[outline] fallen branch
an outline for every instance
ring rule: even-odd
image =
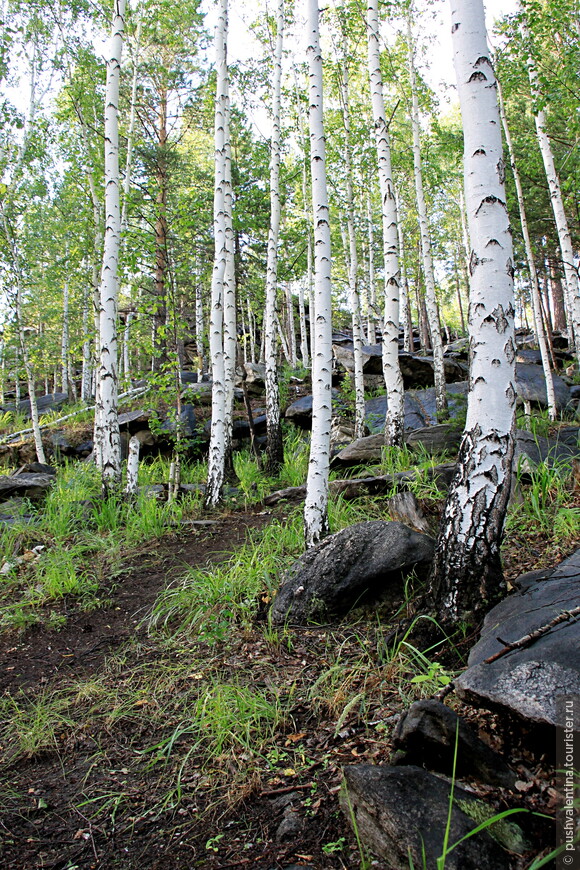
[[[329,491],[333,496],[342,495],[346,499],[383,494],[392,492],[393,488],[402,489],[421,478],[423,472],[415,469],[410,471],[374,477],[346,479],[331,481],[329,485]],[[266,496],[263,500],[264,506],[272,506],[284,500],[293,501],[299,501],[305,498],[306,492],[306,485],[296,486],[276,491]],[[437,482],[442,488],[447,488],[455,471],[455,464],[443,464],[427,470],[427,477],[429,481]]]
[[[84,407],[61,417],[41,424],[40,429],[50,428],[63,422],[73,417],[88,411],[94,411],[94,405],[88,405]],[[33,433],[32,427],[4,436],[0,440],[0,445],[4,444],[8,444],[19,439],[21,436]],[[151,387],[140,387],[117,396],[119,401],[125,398],[135,398],[147,392]]]
[[[564,622],[580,617],[580,606],[571,610],[562,612],[548,623],[545,624],[519,639],[513,642],[506,642],[498,638],[499,641],[505,644],[503,648],[488,658],[483,661],[484,665],[492,663],[505,655],[515,649],[520,649],[529,646],[536,640],[548,633],[551,629]]]

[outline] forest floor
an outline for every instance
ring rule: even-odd
[[[388,762],[390,747],[388,736],[397,714],[416,698],[436,690],[439,677],[459,666],[473,638],[464,638],[453,650],[430,652],[432,683],[412,683],[419,659],[403,655],[390,626],[372,612],[341,623],[297,629],[274,629],[265,617],[270,593],[265,583],[253,622],[224,620],[219,610],[211,632],[204,623],[173,632],[152,630],[147,618],[159,594],[188,568],[223,565],[250,538],[255,541],[271,522],[285,523],[285,512],[264,512],[258,508],[220,514],[213,525],[191,526],[126,554],[97,609],[83,611],[73,597],[60,602],[60,630],[46,622],[0,637],[0,695],[11,725],[1,724],[0,862],[6,870],[97,868],[177,868],[338,868],[387,867],[362,853],[338,803],[343,765]],[[499,726],[496,716],[456,705],[476,726],[483,729],[530,781],[520,805],[552,814],[556,794],[550,772]],[[515,540],[505,555],[510,577],[536,566],[541,560],[542,540]],[[551,825],[529,816],[535,854],[553,844]],[[505,795],[494,797],[496,809],[505,809]],[[405,618],[413,615],[412,601],[405,602]]]

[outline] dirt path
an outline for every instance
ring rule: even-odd
[[[209,563],[215,563],[232,553],[246,540],[250,530],[263,528],[272,519],[269,512],[247,513],[237,512],[216,520],[213,525],[189,525],[186,531],[166,537],[135,553],[125,561],[119,574],[111,583],[108,606],[85,612],[79,611],[72,602],[65,601],[57,607],[51,604],[51,610],[67,618],[64,625],[58,632],[42,624],[33,626],[20,635],[10,633],[0,638],[0,694],[46,684],[56,676],[77,676],[98,670],[109,653],[117,648],[129,638],[142,636],[145,631],[141,624],[160,590],[190,567],[202,567]]]

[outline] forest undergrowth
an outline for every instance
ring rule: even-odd
[[[301,628],[271,625],[267,611],[283,572],[303,550],[301,507],[287,505],[266,512],[259,501],[268,490],[304,482],[308,442],[294,434],[287,439],[286,464],[279,480],[266,480],[249,452],[236,455],[237,485],[223,511],[205,514],[198,494],[168,505],[142,493],[134,505],[100,500],[94,468],[80,464],[64,466],[34,522],[13,525],[2,532],[3,567],[0,601],[3,694],[0,699],[3,798],[0,815],[4,867],[280,867],[296,864],[321,868],[382,867],[358,843],[337,805],[343,765],[361,762],[387,762],[396,715],[417,698],[435,695],[462,667],[473,638],[462,633],[428,642],[419,628],[430,619],[422,604],[424,591],[410,579],[395,612],[362,607],[343,621]],[[506,530],[503,552],[507,580],[533,568],[553,564],[579,544],[580,500],[569,468],[543,465],[533,469],[521,467]],[[332,531],[362,520],[386,518],[386,498],[339,500],[331,502]],[[548,772],[536,767],[533,788],[521,798],[525,809],[550,811],[555,792]],[[491,714],[460,708],[476,724],[485,720],[497,744],[512,753],[512,763],[532,764],[523,746],[511,743]],[[434,460],[407,450],[386,453],[382,464],[355,473],[387,473]],[[418,478],[417,496],[434,529],[444,495]],[[550,824],[528,822],[534,848],[517,866],[528,868],[551,840]],[[166,479],[165,463],[158,459],[141,467],[142,486]],[[184,466],[184,481],[195,483],[203,478],[203,465]],[[495,809],[505,810],[501,795]]]

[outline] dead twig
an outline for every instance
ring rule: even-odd
[[[551,629],[564,622],[580,617],[580,606],[571,610],[562,612],[548,623],[539,627],[533,631],[519,639],[513,642],[507,642],[498,637],[498,641],[505,644],[503,648],[491,656],[485,659],[483,663],[488,664],[492,663],[505,655],[515,649],[520,649],[529,646],[536,640],[548,633]]]

